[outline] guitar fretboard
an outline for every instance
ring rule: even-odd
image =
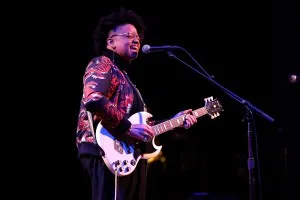
[[[156,135],[158,135],[170,130],[171,130],[182,125],[184,121],[184,115],[182,115],[175,118],[168,120],[156,125],[152,126],[152,128],[154,131]],[[197,118],[202,116],[206,114],[207,114],[207,110],[203,107],[196,110],[192,111],[193,115]]]

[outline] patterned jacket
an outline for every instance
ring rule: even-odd
[[[83,78],[83,93],[81,101],[76,134],[76,145],[79,150],[79,155],[84,154],[89,154],[100,155],[101,150],[99,146],[94,144],[95,140],[90,127],[87,114],[88,109],[92,114],[94,126],[94,131],[96,131],[96,126],[100,120],[103,126],[116,134],[125,134],[131,125],[131,122],[127,119],[131,114],[145,109],[145,105],[140,95],[138,95],[138,101],[133,102],[135,95],[139,93],[126,74],[125,69],[129,63],[124,62],[118,55],[108,50],[102,56],[93,58],[87,66]],[[154,124],[154,120],[148,123]]]

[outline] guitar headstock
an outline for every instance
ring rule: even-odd
[[[219,116],[221,111],[223,111],[222,107],[218,100],[217,99],[213,99],[213,97],[209,97],[204,99],[205,103],[205,108],[207,112],[211,117],[211,119],[213,119]]]

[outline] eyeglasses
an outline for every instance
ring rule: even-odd
[[[142,43],[143,39],[144,39],[142,35],[137,34],[130,32],[126,32],[128,33],[124,33],[114,34],[112,35],[111,38],[115,36],[124,36],[130,39],[135,39],[139,40],[140,43]]]

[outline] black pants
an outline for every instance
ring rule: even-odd
[[[80,159],[81,163],[89,178],[91,185],[91,200],[114,200],[115,188],[115,176],[107,167],[101,157],[87,156],[81,156]],[[140,160],[135,170],[131,174],[122,177],[118,177],[117,182],[118,183],[117,190],[117,200],[145,200],[146,186],[146,170],[147,164],[146,160]]]

